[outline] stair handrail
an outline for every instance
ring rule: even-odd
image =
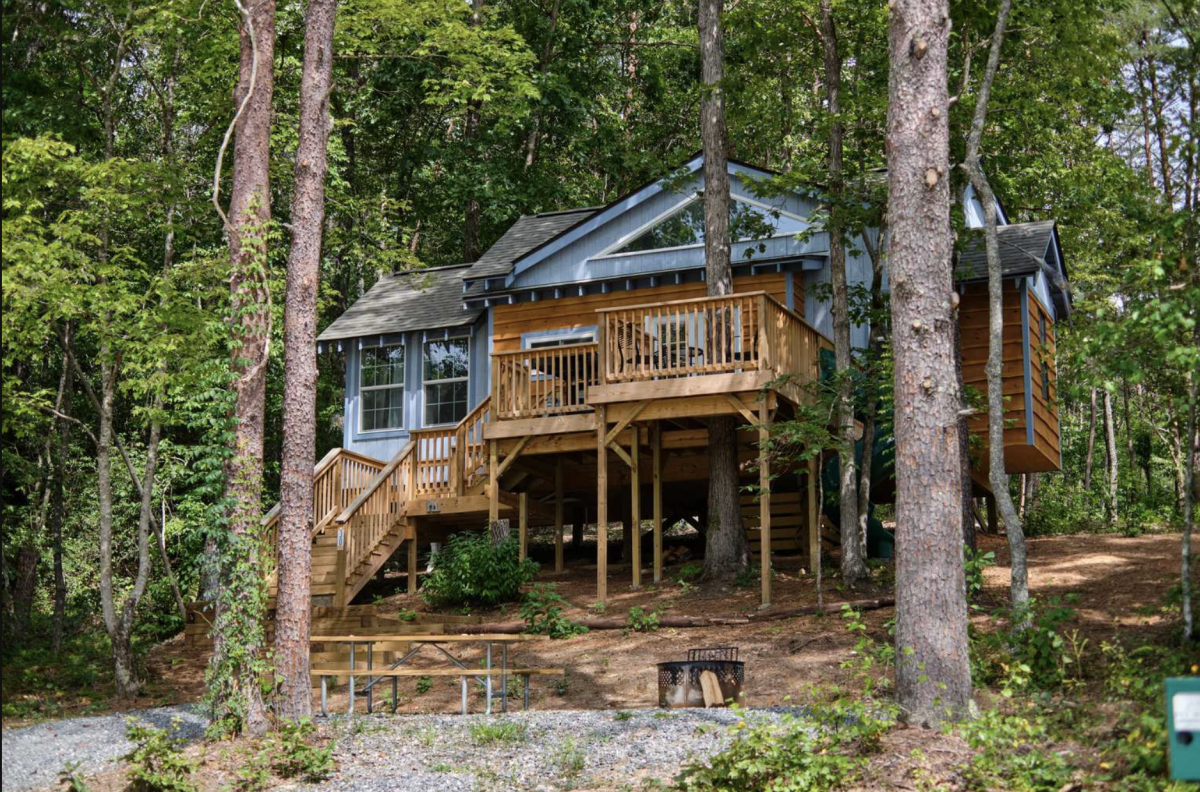
[[[376,475],[358,496],[338,514],[334,521],[337,525],[342,526],[350,520],[354,515],[379,487],[383,485],[400,464],[404,461],[405,457],[411,454],[416,446],[415,442],[409,441]]]
[[[467,435],[473,423],[481,423],[480,432],[482,436],[482,424],[488,422],[483,418],[491,408],[491,394],[487,394],[458,424],[455,428],[455,437],[452,464],[451,478],[453,491],[458,495],[464,494],[465,489],[471,485],[472,473],[466,467],[470,442]],[[487,460],[487,455],[481,455],[482,459]]]

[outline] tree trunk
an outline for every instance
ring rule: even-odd
[[[262,624],[266,616],[265,561],[259,557],[263,452],[265,379],[271,319],[266,236],[270,219],[269,166],[275,32],[275,0],[260,0],[241,19],[239,80],[235,94],[235,108],[247,103],[237,120],[229,216],[231,369],[234,379],[236,425],[225,472],[229,543],[222,555],[221,593],[217,600],[214,634],[214,665],[227,667],[215,696],[219,706],[240,719],[239,726],[254,736],[265,733],[268,724],[257,666],[263,649]]]
[[[863,238],[873,269],[870,304],[871,322],[866,353],[868,393],[863,412],[863,456],[859,466],[858,503],[859,536],[866,538],[869,526],[870,504],[873,470],[873,451],[876,432],[876,422],[880,401],[880,384],[877,379],[879,373],[877,369],[886,339],[887,329],[883,316],[884,302],[882,285],[884,268],[883,253],[881,245],[886,233],[883,219],[880,220],[878,243],[871,241],[869,234],[864,234]]]
[[[1111,397],[1109,392],[1106,388],[1103,395],[1103,409],[1104,413],[1107,486],[1105,506],[1107,518],[1110,524],[1115,524],[1118,518],[1118,453],[1117,449]]]
[[[480,201],[472,194],[466,200],[464,216],[464,262],[475,262],[482,253],[480,241],[480,227],[482,208]],[[480,118],[479,102],[472,101],[468,107],[463,129],[463,141],[469,144],[477,137]],[[478,26],[481,21],[480,12],[485,4],[485,0],[471,0],[472,9],[471,26]]]
[[[831,0],[820,0],[821,43],[823,47],[824,85],[830,122],[827,142],[828,150],[827,168],[831,198],[826,229],[828,237],[832,295],[832,309],[836,366],[839,378],[837,383],[839,454],[839,495],[841,566],[843,581],[850,586],[855,586],[866,577],[865,546],[859,530],[858,507],[858,474],[855,450],[855,432],[854,383],[845,249],[841,222],[842,208],[839,204],[842,195],[843,127],[838,117],[840,113],[841,61],[838,49],[837,33],[832,17]]]
[[[966,714],[971,698],[961,520],[960,464],[957,425],[960,397],[956,386],[952,303],[949,170],[947,51],[950,28],[948,0],[897,0],[892,4],[889,22],[888,184],[889,248],[895,376],[895,407],[897,544],[896,579],[897,605],[896,641],[898,701],[905,719],[916,724],[934,724]]]
[[[61,650],[65,618],[66,587],[63,563],[63,526],[65,519],[65,505],[64,492],[67,469],[66,461],[69,450],[70,421],[61,419],[58,423],[57,452],[54,459],[54,481],[49,518],[51,535],[54,584],[54,596],[51,646],[53,656],[57,658]],[[60,411],[68,417],[72,414],[74,371],[64,350]],[[64,332],[69,340],[71,332],[71,326],[69,322]]]
[[[989,313],[989,351],[986,368],[988,384],[989,478],[1007,533],[1011,559],[1010,600],[1012,606],[1019,614],[1017,626],[1027,624],[1023,614],[1029,599],[1025,540],[1022,522],[1012,502],[1004,456],[1003,333],[1003,276],[999,253],[996,200],[980,161],[980,146],[987,116],[990,92],[998,67],[1008,19],[1012,5],[1011,0],[1002,0],[993,34],[984,75],[981,82],[969,137],[964,165],[984,211],[988,277]]]
[[[728,226],[729,210],[728,145],[725,118],[723,82],[723,48],[721,22],[722,0],[699,0],[698,25],[701,54],[701,83],[700,124],[704,155],[704,192],[706,287],[708,296],[732,294],[732,275]],[[710,465],[706,543],[703,578],[712,583],[729,581],[748,566],[748,552],[741,515],[738,489],[737,420],[730,416],[709,419]],[[714,333],[730,335],[732,318],[718,311],[712,324]]]
[[[1096,426],[1097,409],[1096,396],[1096,390],[1093,386],[1090,391],[1089,429],[1085,461],[1084,482],[1084,491],[1090,491],[1094,453]]]
[[[1200,387],[1200,372],[1193,370],[1188,373],[1188,411],[1186,431],[1186,442],[1187,446],[1185,490],[1183,515],[1184,524],[1181,542],[1181,604],[1184,642],[1190,642],[1197,636],[1192,603],[1193,597],[1191,567],[1191,539],[1194,523],[1196,501],[1200,494],[1200,477],[1197,473],[1197,447],[1200,443],[1197,433],[1197,404]],[[1200,347],[1200,327],[1193,332],[1194,343]]]
[[[316,355],[317,298],[322,238],[328,136],[331,130],[328,99],[332,88],[333,37],[337,0],[310,0],[307,8],[303,67],[301,80],[299,141],[295,163],[292,209],[292,237],[288,263],[285,315],[285,369],[278,581],[274,662],[280,678],[278,716],[294,720],[311,715],[309,648],[311,608],[311,538],[313,523],[313,464],[315,456],[317,364]]]
[[[959,481],[962,492],[962,508],[961,523],[963,544],[973,552],[977,551],[977,540],[974,514],[973,487],[969,443],[970,431],[968,422],[967,403],[963,370],[962,345],[960,317],[956,308],[953,314],[953,330],[955,351],[955,380],[961,400],[957,424],[957,429],[960,459],[960,470]]]

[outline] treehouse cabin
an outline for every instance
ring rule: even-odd
[[[809,397],[805,384],[820,376],[820,355],[832,348],[829,306],[817,285],[829,282],[828,237],[809,223],[818,202],[801,192],[763,198],[754,185],[771,174],[744,164],[730,162],[733,293],[706,297],[701,156],[681,171],[602,206],[521,217],[476,263],[385,276],[318,337],[321,351],[339,353],[346,370],[344,442],[316,466],[313,594],[346,605],[402,544],[407,547],[409,591],[415,591],[418,548],[461,530],[482,530],[490,521],[509,520],[524,550],[530,526],[555,526],[556,568],[563,564],[564,526],[597,525],[597,598],[605,600],[609,573],[608,526],[622,523],[622,561],[633,586],[662,577],[662,529],[683,519],[704,527],[708,476],[708,421],[728,415],[743,425],[737,441],[746,484],[775,480],[759,499],[745,496],[743,507],[753,551],[766,559],[774,551],[813,556],[819,545],[816,460],[791,470],[758,455],[769,422],[788,417]],[[1059,463],[1053,376],[1053,321],[1068,309],[1061,257],[1053,224],[1005,225],[1006,327],[1005,390],[1013,423],[1005,453],[1012,471],[1056,469]],[[964,357],[968,382],[984,390],[982,364],[986,356],[986,267],[974,239],[961,254]],[[869,283],[872,269],[866,255],[851,251],[846,265],[850,283]],[[770,601],[769,564],[762,564],[762,601]],[[852,341],[865,346],[868,329],[856,326]],[[982,213],[968,200],[968,221]]]

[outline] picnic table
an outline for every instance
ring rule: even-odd
[[[392,679],[392,712],[397,708],[397,682],[399,677],[456,676],[461,679],[462,713],[468,714],[468,679],[473,677],[486,686],[486,713],[491,714],[494,677],[500,677],[501,711],[507,711],[508,677],[514,675],[524,678],[523,704],[527,710],[529,702],[529,677],[534,675],[563,674],[563,669],[509,668],[508,650],[511,644],[545,640],[543,636],[516,634],[480,634],[476,635],[454,634],[364,634],[360,635],[315,635],[310,638],[311,643],[335,643],[349,646],[349,669],[333,668],[313,668],[310,674],[321,679],[321,712],[327,716],[327,683],[330,676],[347,676],[349,685],[349,712],[353,715],[356,697],[355,678],[360,675],[370,678],[363,689],[367,697],[368,712],[372,711],[374,685],[383,679]],[[403,667],[426,647],[432,647],[454,665],[445,668],[419,669]],[[472,669],[446,648],[471,645],[483,644],[485,648],[485,668]],[[374,653],[377,645],[404,644],[407,650],[404,655],[386,668],[374,669]],[[356,648],[360,645],[366,645],[366,669],[358,669],[356,665]],[[500,649],[500,666],[494,667],[493,648],[496,644]]]

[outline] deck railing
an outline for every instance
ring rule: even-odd
[[[601,369],[598,343],[584,343],[553,347],[496,353],[492,355],[493,380],[492,407],[498,419],[531,418],[584,412],[591,409],[587,401],[587,387],[600,384]]]
[[[489,459],[487,447],[484,436],[484,429],[491,417],[491,398],[487,397],[463,419],[456,428],[455,446],[458,451],[452,473],[456,492],[460,494],[476,485],[479,481],[487,479]]]
[[[768,295],[764,300],[761,344],[763,351],[761,368],[773,372],[776,376],[797,375],[806,380],[816,381],[820,374],[820,348],[833,348],[830,340],[794,312]]]
[[[603,330],[605,382],[612,383],[755,370],[759,368],[759,345],[764,293],[750,293],[598,310]]]
[[[416,478],[414,467],[416,442],[410,441],[387,463],[357,497],[335,519],[341,534],[341,545],[344,550],[345,566],[341,574],[349,574],[367,559],[400,518],[404,504],[415,496],[413,492]]]
[[[413,452],[413,497],[444,496],[452,494],[454,487],[452,474],[456,442],[457,426],[450,427],[416,430],[411,432],[410,437],[415,446]]]

